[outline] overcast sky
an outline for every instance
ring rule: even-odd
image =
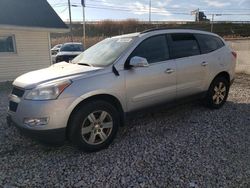
[[[194,20],[194,16],[190,15],[191,11],[198,8],[203,11],[207,14],[208,19],[211,19],[211,14],[225,14],[215,16],[215,21],[221,21],[219,20],[228,21],[250,21],[250,0],[177,0],[160,0],[156,1],[152,0],[152,21],[183,21],[181,20],[189,21]],[[149,0],[85,0],[86,8],[86,20],[93,21],[107,19],[118,20],[131,18],[141,20],[147,21],[148,19]],[[67,0],[47,0],[52,6],[63,20],[69,20],[67,5]],[[79,7],[72,7],[72,17],[73,21],[78,21],[82,20],[82,15],[81,0],[71,0],[71,4]],[[247,15],[238,15],[240,14],[249,14]]]

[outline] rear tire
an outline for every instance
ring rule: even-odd
[[[69,123],[69,136],[70,140],[82,150],[90,152],[97,151],[105,148],[109,146],[114,139],[117,133],[118,129],[120,125],[120,120],[118,110],[114,106],[107,102],[99,100],[100,101],[91,101],[83,105],[77,110],[72,115],[71,119]]]
[[[207,92],[205,99],[205,103],[208,108],[213,109],[218,109],[222,107],[225,103],[227,99],[229,91],[230,85],[229,81],[226,78],[222,77],[218,77],[214,79],[210,86],[208,91]]]

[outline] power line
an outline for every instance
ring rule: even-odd
[[[69,6],[66,4],[60,4],[58,5],[52,6],[53,8],[57,8]]]
[[[143,12],[148,13],[148,10],[147,9],[143,10],[141,10],[137,8],[131,9],[133,8],[120,7],[110,6],[104,5],[106,6],[98,6],[94,4],[87,4],[86,7],[89,8],[104,9],[111,10],[124,11],[128,11]],[[151,10],[152,13],[167,13],[167,10],[157,11]],[[189,15],[191,14],[184,12],[186,13],[182,12],[174,12],[174,14],[184,14]],[[78,6],[81,6],[77,4],[75,4]]]
[[[223,10],[221,9],[211,9],[201,8],[200,10],[204,11],[249,11],[250,9],[250,8],[242,8],[234,9],[236,8],[228,9],[224,9],[223,7]],[[120,7],[122,6],[118,6],[114,4],[111,5],[111,3],[105,2],[101,0],[92,0],[89,2],[98,2],[103,4],[104,6],[105,4],[111,6],[109,5],[113,6]],[[174,8],[169,7],[165,9],[168,10],[187,10],[189,11],[193,9],[194,8]],[[153,7],[156,8],[164,8],[162,7]],[[126,6],[125,8],[127,8]],[[123,7],[124,9],[124,6]]]
[[[128,8],[119,8],[111,6],[102,6],[102,7],[95,5],[91,4],[87,4],[86,7],[88,8],[99,9],[103,9],[117,11],[132,11],[146,13],[149,11],[145,9],[145,10],[134,9]],[[170,14],[175,14],[186,15],[190,15],[190,13],[184,12],[172,12],[167,9],[165,9],[166,11],[152,11],[150,12],[155,13],[163,13],[161,14],[167,13],[166,10],[167,12],[168,10]],[[231,16],[238,15],[236,16],[243,15],[250,15],[250,13],[221,13],[221,15],[226,16]],[[208,13],[205,15],[212,15],[215,13]]]
[[[199,10],[203,11],[218,12],[218,11],[221,12],[223,11],[228,12],[228,11],[235,12],[249,11],[250,9],[208,9],[202,8]],[[118,6],[114,4],[111,4],[106,2],[94,0],[91,0],[92,3],[92,1],[95,2],[102,2],[103,4],[101,6],[108,7],[116,8],[127,9],[130,7],[128,6]],[[173,10],[185,10],[189,12],[193,9],[189,8],[174,8],[168,7],[170,8],[163,8],[165,9],[164,10],[168,11]],[[101,5],[97,4],[92,4],[88,3],[89,5],[94,6],[99,6]],[[162,8],[164,7],[153,7],[151,8],[164,9]],[[78,3],[74,3],[72,4],[81,5]],[[135,9],[137,8],[138,10],[138,7],[135,7]]]
[[[65,8],[61,11],[59,12],[60,14],[64,12],[69,8],[67,7]]]
[[[88,3],[87,5],[92,7],[92,6],[105,9],[111,8],[109,9],[114,9],[127,11],[127,10],[131,11],[144,12],[148,12],[148,10],[144,9],[146,10],[141,10],[135,7],[136,8],[131,8],[122,6],[118,6],[104,5],[102,6],[94,4],[90,4]],[[185,10],[183,9],[174,9],[169,8],[165,9],[161,11],[153,11],[156,12],[161,12],[175,10]],[[202,9],[200,10],[206,12],[211,12],[212,15],[212,12],[218,11],[220,10],[212,10],[206,9],[208,10]],[[247,15],[250,13],[237,13],[240,15]],[[232,13],[224,13],[225,14],[234,14]],[[224,12],[220,11],[220,13],[222,13]],[[184,9],[187,10],[189,9]],[[240,11],[239,9],[238,11]],[[233,12],[232,10],[231,12]],[[186,12],[185,13],[186,15]]]
[[[125,12],[130,11],[145,13],[148,13],[148,10],[144,10],[128,9],[112,8],[105,7],[101,7],[90,5],[86,5],[87,8],[100,9],[110,10],[117,11],[127,11]],[[166,13],[173,14],[187,15],[191,15],[189,13],[179,12],[175,12],[159,11],[151,11],[151,13],[157,13],[168,14]]]
[[[94,4],[89,4],[89,3],[85,6],[88,8],[97,9],[101,9],[115,11],[126,11],[142,13],[147,13],[148,11],[147,9],[143,10],[136,8],[138,7],[132,8],[123,6],[109,5],[102,5],[102,6]],[[219,11],[222,16],[246,16],[250,15],[250,13],[236,13],[244,10],[250,10],[250,9],[225,9],[221,10],[210,9],[202,9],[200,10],[206,12],[206,15],[212,15]],[[156,13],[161,14],[159,13],[166,14],[166,13],[173,14],[186,15],[190,15],[190,13],[186,12],[177,12],[177,10],[187,10],[189,9],[179,8],[168,8],[161,11],[162,10],[151,10],[152,13]],[[64,3],[58,3],[53,6],[54,7],[59,7],[68,6]],[[80,7],[82,6],[78,3],[73,3],[74,7]],[[95,2],[100,2],[104,3],[106,2],[95,0],[91,0]],[[232,13],[223,12],[221,11],[228,11],[228,12],[231,10]]]

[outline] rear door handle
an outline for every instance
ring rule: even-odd
[[[170,69],[166,69],[165,72],[165,73],[170,74],[174,72],[174,70],[169,68]]]
[[[208,64],[208,63],[204,61],[204,62],[201,63],[201,66],[207,66]]]

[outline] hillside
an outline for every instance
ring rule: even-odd
[[[96,42],[106,37],[108,37],[128,33],[139,32],[147,29],[154,28],[182,28],[197,29],[207,31],[211,31],[211,24],[207,22],[200,23],[192,22],[185,22],[181,23],[171,22],[163,23],[165,22],[155,22],[151,24],[147,22],[142,22],[135,20],[114,21],[110,20],[104,20],[106,21],[94,22],[86,22],[86,46],[92,45]],[[250,37],[250,22],[242,23],[237,23],[215,22],[213,32],[219,35],[227,38],[244,37]],[[82,41],[82,23],[73,23],[72,26],[74,41]],[[70,41],[69,32],[64,34],[51,34],[52,41],[52,45],[58,43]]]

